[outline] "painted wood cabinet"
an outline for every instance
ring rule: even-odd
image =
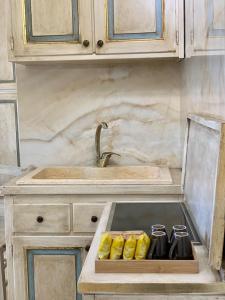
[[[182,11],[181,6],[181,1],[167,0],[168,1],[158,0],[107,0],[95,0],[95,21],[96,54],[130,53],[162,53],[162,56],[166,54],[169,56],[182,56],[182,49],[179,49],[179,41],[183,45],[180,35],[183,28],[183,23],[182,19],[179,20],[179,15]],[[179,27],[179,22],[181,26]]]
[[[15,237],[13,240],[13,250],[14,254],[13,261],[15,273],[15,300],[20,300],[24,299],[33,300],[75,300],[79,300],[84,299],[77,289],[77,281],[79,277],[85,253],[84,247],[88,240],[84,238],[77,238],[73,237],[69,239],[64,237]]]
[[[11,0],[11,14],[12,24],[10,41],[11,53],[11,59],[17,61],[67,60],[87,60],[110,59],[149,57],[184,57],[184,45],[183,41],[184,33],[183,1],[179,0],[142,0],[138,1],[134,0],[57,0],[57,6],[54,0]]]
[[[92,0],[58,0],[57,3],[53,0],[11,0],[12,22],[12,28],[11,47],[15,56],[28,56],[33,57],[38,56],[41,61],[41,56],[65,55],[84,54],[88,54],[92,53]]]
[[[186,54],[188,57],[196,55],[212,55],[225,54],[225,0],[192,0],[190,1],[186,1],[186,12],[185,10],[186,18]]]
[[[7,258],[8,300],[88,300],[93,299],[89,296],[82,295],[78,292],[77,283],[81,269],[93,238],[93,234],[100,218],[105,205],[104,202],[98,203],[86,201],[80,202],[82,199],[74,195],[61,195],[55,196],[45,195],[39,196],[35,195],[21,196],[5,197],[6,250]],[[89,199],[88,195],[85,199]]]
[[[13,64],[8,61],[8,57],[7,38],[7,25],[6,16],[8,13],[6,6],[6,1],[4,0],[0,0],[0,85],[3,83],[7,83],[13,81],[14,81],[14,69]]]

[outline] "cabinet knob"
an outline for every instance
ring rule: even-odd
[[[86,245],[85,248],[85,249],[87,253],[90,249],[90,245]]]
[[[99,48],[103,47],[104,43],[103,40],[99,40],[97,41],[97,45]]]
[[[37,220],[38,223],[42,223],[44,220],[45,219],[41,216],[38,216],[36,220]]]
[[[83,43],[84,48],[85,47],[89,47],[90,43],[89,40],[84,40]]]
[[[92,222],[95,223],[98,221],[98,217],[96,216],[92,216],[91,219]]]

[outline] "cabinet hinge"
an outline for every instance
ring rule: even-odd
[[[194,31],[192,29],[190,32],[190,41],[192,45],[194,41]]]
[[[179,45],[179,31],[177,29],[176,34],[176,44]]]
[[[11,50],[14,50],[14,39],[11,35],[10,42]]]

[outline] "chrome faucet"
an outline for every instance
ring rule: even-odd
[[[120,156],[119,154],[112,152],[104,152],[101,154],[100,144],[101,136],[101,132],[102,128],[104,129],[108,129],[108,124],[105,122],[101,122],[97,127],[95,137],[96,158],[96,160],[97,166],[102,168],[107,166],[112,155],[115,155]]]

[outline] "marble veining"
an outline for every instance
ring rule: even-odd
[[[112,164],[124,165],[157,164],[168,166],[177,167],[181,166],[180,107],[180,66],[176,61],[167,61],[152,61],[146,63],[114,65],[82,66],[73,65],[23,66],[17,66],[18,99],[19,105],[21,150],[21,159],[23,167],[33,164],[37,166],[42,165],[95,165],[94,135],[98,122],[105,121],[109,124],[109,129],[102,132],[102,151],[114,151],[121,154],[121,158],[112,158]]]

